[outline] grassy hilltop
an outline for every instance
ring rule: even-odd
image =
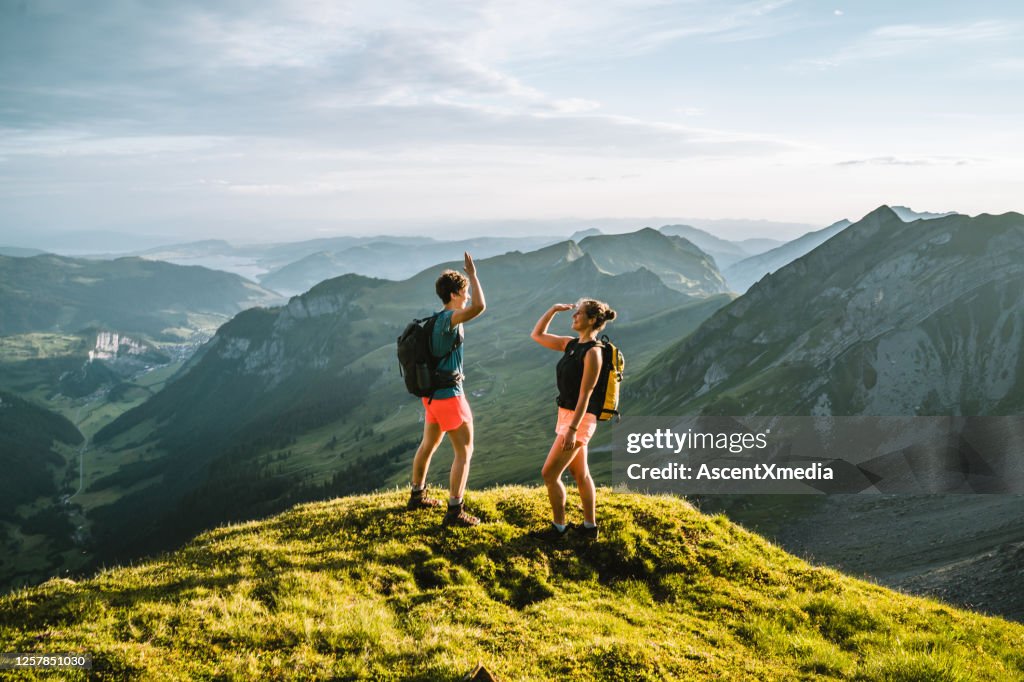
[[[0,651],[89,652],[95,659],[91,679],[373,679],[458,680],[480,661],[503,680],[824,679],[887,680],[1007,680],[1024,678],[1024,627],[901,594],[803,562],[720,517],[705,516],[680,499],[601,492],[602,541],[590,547],[570,542],[552,548],[528,537],[525,532],[546,522],[544,490],[518,487],[471,493],[470,504],[487,522],[476,530],[443,530],[436,512],[403,513],[404,492],[377,494],[304,505],[273,518],[209,531],[175,553],[132,567],[109,570],[85,581],[56,580],[0,598]],[[63,672],[65,679],[85,679],[84,673]]]

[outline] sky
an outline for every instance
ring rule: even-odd
[[[822,227],[842,218],[857,219],[881,204],[974,214],[1024,211],[1024,9],[1020,2],[755,0],[472,0],[445,2],[310,0],[139,1],[3,0],[0,4],[0,243],[25,243],[39,233],[109,230],[192,239],[213,237],[257,241],[339,234],[501,232],[540,232],[545,224],[584,227],[604,219],[647,221],[649,216],[774,221],[721,226],[720,236],[792,238],[809,225]]]

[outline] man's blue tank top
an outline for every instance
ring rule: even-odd
[[[457,325],[455,329],[449,328],[454,310],[444,310],[439,314],[435,323],[431,339],[431,349],[434,355],[440,357],[445,355],[452,347],[457,337],[464,336],[463,325]],[[438,370],[443,370],[463,373],[463,344],[461,344],[446,358],[442,358],[438,365]],[[438,389],[434,394],[434,399],[441,399],[454,397],[463,394],[463,386],[461,380],[455,387]]]

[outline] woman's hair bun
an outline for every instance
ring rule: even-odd
[[[615,310],[609,308],[604,315],[604,319],[607,321],[611,321],[616,318],[616,314]]]

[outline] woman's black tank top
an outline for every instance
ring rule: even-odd
[[[584,357],[589,349],[599,344],[598,340],[580,344],[578,339],[572,339],[567,345],[562,357],[556,365],[556,379],[558,390],[557,404],[566,409],[575,410],[578,402],[583,375]],[[603,400],[595,391],[589,400],[586,412],[599,415],[601,411]]]

